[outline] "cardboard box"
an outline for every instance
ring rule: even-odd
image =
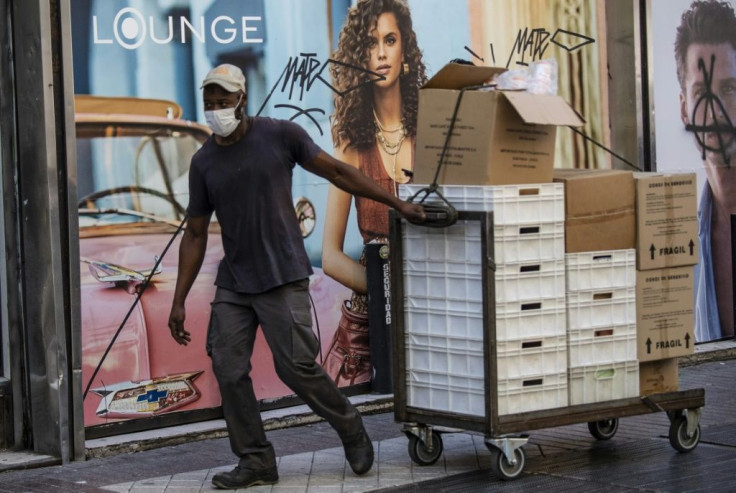
[[[635,193],[633,173],[629,171],[614,170],[554,169],[553,181],[565,183],[565,253],[572,253],[607,250],[634,249],[636,244]]]
[[[697,193],[695,173],[668,174],[652,173],[634,173],[636,187],[637,247],[637,269],[642,270],[670,267],[693,265],[698,262],[698,250],[699,246],[697,212]]]
[[[679,369],[678,358],[669,358],[667,359],[640,363],[639,369],[640,387],[640,395],[648,395],[658,393],[677,391],[679,386]]]
[[[438,184],[475,185],[496,185],[552,182],[557,125],[583,126],[584,121],[560,96],[536,95],[525,92],[486,90],[468,90],[463,92],[454,127],[438,179]],[[451,63],[442,68],[419,92],[418,124],[415,148],[414,183],[432,183],[438,166],[457,101],[463,88],[482,84],[505,69]]]
[[[693,292],[694,270],[692,266],[682,267],[637,271],[636,292],[637,318],[637,353],[639,361],[649,361],[688,355],[694,353],[694,305]]]

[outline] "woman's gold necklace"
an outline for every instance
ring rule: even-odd
[[[403,122],[396,129],[385,129],[378,118],[378,117],[373,109],[374,120],[376,127],[376,136],[377,140],[386,153],[391,156],[395,156],[400,150],[402,144],[406,136],[406,131]],[[393,142],[386,138],[385,133],[396,133],[401,132],[397,140]]]
[[[392,175],[393,187],[395,196],[398,196],[398,187],[396,179],[398,171],[397,168],[397,160],[402,144],[406,137],[406,131],[403,122],[397,128],[388,130],[384,128],[374,110],[373,111],[374,119],[376,127],[376,136],[377,140],[387,155],[391,156],[393,158],[392,169]],[[384,136],[383,133],[392,133],[401,132],[396,142],[391,142]]]

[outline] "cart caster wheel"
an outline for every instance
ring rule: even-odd
[[[617,418],[612,418],[612,419],[590,422],[588,422],[588,428],[592,436],[599,440],[609,440],[617,433],[619,423]]]
[[[694,432],[691,436],[688,436],[687,429],[687,420],[684,415],[680,415],[672,419],[669,430],[669,441],[673,448],[680,452],[690,452],[698,445],[700,438],[700,425],[697,426]]]
[[[409,435],[408,452],[411,460],[418,465],[423,466],[428,466],[434,464],[438,460],[442,453],[443,449],[443,445],[441,437],[439,434],[433,431],[432,434],[432,449],[430,450],[424,442],[420,438],[415,435]]]
[[[494,473],[503,480],[510,480],[517,479],[521,474],[525,466],[525,451],[521,447],[514,450],[514,456],[517,464],[510,464],[504,453],[500,449],[494,448],[491,451],[491,468]]]

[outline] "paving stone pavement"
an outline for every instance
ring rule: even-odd
[[[490,467],[490,456],[483,453],[485,447],[482,437],[468,434],[452,434],[445,437],[443,457],[434,465],[421,467],[412,463],[407,453],[407,440],[403,436],[374,443],[376,459],[373,469],[363,476],[356,476],[344,460],[344,455],[341,447],[285,456],[278,458],[279,482],[275,485],[253,487],[247,490],[254,493],[281,493],[291,492],[322,493],[365,492],[430,480]],[[181,493],[219,491],[211,485],[212,476],[218,472],[231,469],[234,464],[226,466],[109,485],[104,485],[100,489],[122,493]]]
[[[584,423],[568,426],[530,431],[530,442],[524,447],[528,460],[521,479],[503,483],[489,471],[491,458],[481,435],[464,432],[443,434],[444,451],[436,465],[419,467],[412,462],[407,451],[408,441],[390,412],[379,409],[377,414],[365,415],[364,420],[376,450],[376,465],[366,476],[356,477],[346,464],[340,442],[333,430],[322,421],[267,432],[279,456],[280,481],[277,485],[251,488],[249,492],[429,492],[472,492],[502,489],[510,492],[536,490],[585,492],[602,491],[736,491],[736,394],[732,389],[736,380],[736,359],[696,364],[680,368],[680,389],[706,388],[706,405],[701,418],[702,436],[700,446],[688,454],[677,453],[670,447],[667,437],[669,425],[665,413],[654,413],[621,419],[619,431],[611,441],[600,442],[591,437]],[[226,438],[212,438],[136,452],[133,446],[126,452],[69,464],[0,473],[0,492],[104,492],[159,493],[212,492],[211,478],[216,472],[234,467],[235,461]]]

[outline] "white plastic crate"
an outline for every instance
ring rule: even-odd
[[[564,222],[557,221],[534,224],[524,224],[494,225],[494,259],[497,264],[512,262],[538,261],[563,259],[565,255],[564,232]]]
[[[570,368],[635,360],[637,356],[637,337],[636,324],[630,324],[608,327],[577,329],[569,329],[568,334],[568,354]]]
[[[444,335],[412,334],[405,334],[405,342],[408,348],[430,348],[445,349],[456,352],[461,352],[466,354],[483,355],[482,341],[458,336],[454,334]]]
[[[497,371],[498,379],[509,379],[522,378],[537,375],[566,373],[568,364],[567,347],[567,336],[562,335],[541,338],[523,339],[497,342]]]
[[[457,269],[464,264],[480,270],[481,262],[481,239],[478,221],[468,224],[456,224],[445,231],[441,228],[430,228],[408,225],[403,237],[403,254],[405,267],[422,265],[421,262],[428,262],[425,267],[437,271],[445,271],[441,266],[445,263],[455,264],[450,268]],[[564,259],[564,222],[559,222],[528,225],[494,225],[494,260],[498,263],[553,260]]]
[[[513,302],[539,299],[558,298],[560,294],[565,292],[565,274],[564,261],[561,259],[544,261],[509,263],[497,263],[495,274],[495,298],[497,303]]]
[[[423,308],[409,307],[405,310],[404,317],[405,334],[444,336],[450,336],[478,342],[483,342],[483,315],[482,310],[472,312],[464,310],[452,310],[445,307],[435,308]]]
[[[502,341],[552,336],[565,335],[567,328],[567,318],[564,295],[562,297],[516,302],[496,303],[496,341]]]
[[[579,291],[567,292],[568,328],[573,329],[581,329],[636,324],[636,308],[635,287],[601,290]]]
[[[504,380],[498,379],[498,415],[503,415],[564,407],[568,406],[568,382],[567,371],[556,374],[549,374]]]
[[[439,411],[485,417],[485,396],[484,377],[461,377],[408,369],[406,373],[407,401],[407,406],[435,411]]]
[[[621,362],[604,365],[594,365],[582,367],[569,368],[569,405],[586,404],[639,396],[639,365],[638,360],[633,361]]]
[[[404,259],[404,270],[407,275],[424,273],[435,274],[444,274],[464,276],[481,276],[481,266],[480,259],[476,262],[472,263],[466,262],[458,262],[450,260],[441,261],[408,259]]]
[[[414,335],[406,336],[406,360],[407,368],[432,373],[448,374],[456,376],[476,377],[484,375],[485,371],[483,346],[474,341],[452,337],[445,337]]]
[[[498,303],[536,299],[555,298],[565,291],[565,273],[563,260],[551,260],[542,262],[513,263],[497,264],[495,275],[495,296]],[[480,273],[469,272],[461,274],[433,272],[406,269],[404,275],[404,292],[408,299],[419,298],[432,298],[446,300],[464,300],[481,302],[483,291],[482,278]],[[423,262],[431,265],[435,263]]]
[[[459,274],[418,272],[406,270],[404,274],[404,295],[410,298],[417,297],[441,298],[451,300],[465,300],[482,302],[482,283],[481,274]]]
[[[419,296],[414,296],[405,298],[404,307],[414,312],[418,312],[427,310],[440,311],[447,311],[453,313],[467,314],[477,313],[483,315],[482,301],[465,300],[441,298]]]
[[[564,205],[564,183],[543,183],[539,184],[502,185],[490,186],[440,185],[438,191],[459,211],[494,211],[494,224],[500,225],[513,224],[534,224],[544,222],[564,221],[565,216]],[[399,196],[405,200],[429,185],[409,184],[399,186]],[[428,201],[440,200],[433,194],[428,197]]]
[[[566,254],[565,259],[567,275],[567,291],[573,291],[636,287],[636,249],[630,249],[616,250],[598,251]]]
[[[445,228],[430,228],[407,223],[403,227],[402,236],[403,257],[405,261],[417,260],[422,261],[467,263],[480,266],[482,260],[480,221],[459,221],[452,226]]]

